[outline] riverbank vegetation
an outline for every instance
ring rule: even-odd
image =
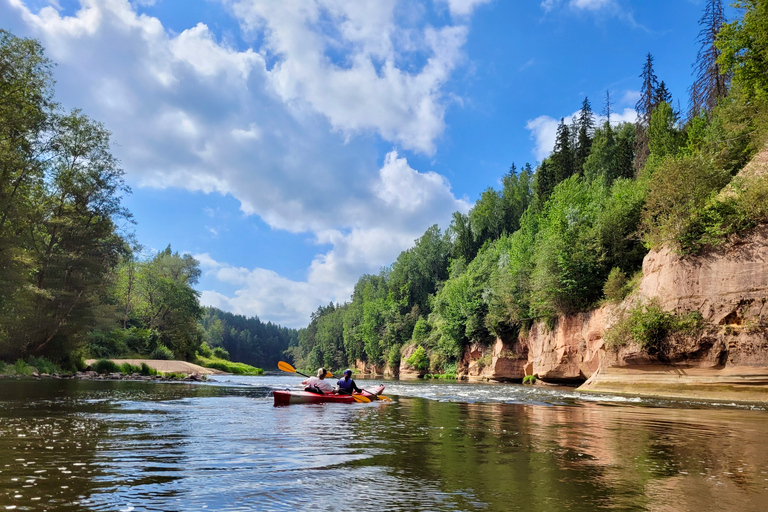
[[[741,17],[728,23],[720,1],[708,0],[703,13],[687,112],[680,111],[665,82],[656,76],[653,55],[644,56],[641,68],[636,123],[614,123],[609,92],[599,122],[587,98],[571,122],[561,119],[552,153],[537,165],[511,166],[496,188],[488,188],[467,214],[456,212],[445,232],[433,225],[389,266],[377,274],[360,276],[349,302],[319,307],[289,352],[298,367],[344,367],[359,360],[380,367],[398,367],[403,353],[410,353],[407,363],[421,373],[444,374],[456,364],[470,343],[490,344],[497,336],[510,341],[540,320],[552,327],[558,316],[589,310],[605,300],[620,302],[636,287],[643,258],[649,250],[667,246],[682,254],[694,254],[705,248],[723,243],[729,236],[768,221],[768,182],[765,175],[734,177],[768,139],[768,3],[755,0],[737,1]],[[640,305],[622,333],[645,344],[648,351],[656,350],[661,331],[699,329],[697,318],[675,318],[648,305]],[[617,347],[627,339],[617,334]]]
[[[199,292],[193,288],[200,275],[199,263],[190,255],[174,252],[170,246],[157,253],[148,253],[132,238],[132,214],[122,205],[122,198],[129,193],[119,161],[110,153],[111,143],[109,130],[78,110],[66,111],[54,100],[53,65],[37,41],[20,38],[0,29],[0,362],[22,371],[31,365],[44,374],[82,369],[84,358],[145,358],[194,360],[203,342],[230,352],[233,358],[252,364],[273,366],[297,335],[297,331],[199,306]],[[244,372],[257,372],[222,358],[204,358],[200,360]]]

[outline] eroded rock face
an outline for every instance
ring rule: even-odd
[[[460,375],[471,380],[518,380],[530,373],[544,381],[578,383],[610,368],[667,368],[711,370],[713,376],[725,368],[764,368],[768,377],[768,226],[760,226],[728,244],[708,251],[698,256],[684,258],[667,249],[653,251],[646,256],[643,267],[644,276],[638,294],[619,306],[605,306],[594,311],[558,318],[552,330],[540,322],[533,325],[528,334],[511,344],[499,340],[491,347],[473,345],[466,348],[459,366]],[[700,311],[708,327],[697,336],[679,336],[667,342],[662,354],[650,355],[633,343],[616,351],[604,349],[603,337],[606,330],[620,317],[622,309],[631,307],[634,302],[656,299],[665,310],[681,313]]]
[[[527,337],[527,343],[529,350],[530,372],[545,381],[556,382],[583,382],[598,370],[604,350],[603,345],[603,335],[611,307],[604,307],[591,312],[559,317],[552,331],[541,321],[533,325]]]
[[[727,363],[739,365],[768,365],[768,354],[765,350],[765,328],[768,324],[768,226],[763,225],[745,234],[727,245],[713,249],[695,257],[683,258],[668,249],[649,252],[643,263],[643,278],[640,288],[640,298],[658,298],[664,310],[682,312],[699,311],[706,322],[720,327],[720,332],[713,332],[708,336],[716,338],[715,345],[724,344],[727,352]]]
[[[356,360],[353,370],[356,375],[375,376],[380,376],[384,375],[384,368],[360,360]]]
[[[525,367],[528,362],[528,346],[518,340],[511,343],[498,338],[492,346],[484,346],[476,343],[466,347],[458,366],[457,378],[473,381],[487,381],[491,380],[500,382],[513,381],[521,381],[526,374]]]

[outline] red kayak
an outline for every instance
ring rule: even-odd
[[[273,390],[274,401],[274,405],[283,405],[309,403],[352,403],[356,402],[353,396],[340,394],[319,394],[307,391],[289,390]],[[383,392],[385,386],[381,385],[373,389],[372,393],[366,390],[359,394],[371,400],[377,400],[379,395]]]

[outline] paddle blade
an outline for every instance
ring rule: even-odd
[[[390,402],[392,401],[392,399],[386,396],[382,395],[378,395],[378,399]]]
[[[326,371],[326,377],[331,377],[332,379],[333,375],[330,371]]]
[[[370,399],[364,396],[357,394],[353,394],[350,396],[352,396],[354,400],[360,403],[370,403]]]
[[[283,361],[279,361],[278,364],[278,368],[283,371],[292,373],[296,373],[296,371],[294,367],[287,363]]]

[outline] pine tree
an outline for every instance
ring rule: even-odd
[[[555,185],[565,180],[574,174],[574,161],[570,137],[571,131],[565,123],[562,117],[557,132],[555,146],[552,154],[550,158],[553,170],[555,181]]]
[[[664,81],[662,80],[659,85],[654,94],[653,109],[657,108],[661,103],[665,102],[671,105],[672,101],[671,93],[669,91]]]
[[[642,79],[641,96],[636,105],[637,116],[636,127],[636,136],[635,140],[636,146],[634,166],[637,171],[642,170],[649,155],[648,140],[646,132],[649,125],[652,112],[655,105],[654,101],[659,84],[653,69],[653,57],[649,52],[646,57],[646,62],[640,76]]]
[[[595,125],[594,116],[588,98],[585,97],[578,118],[578,131],[577,144],[574,156],[574,170],[583,176],[584,172],[584,163],[589,155],[591,150],[592,140]]]
[[[691,94],[689,117],[693,117],[699,114],[702,109],[709,111],[716,105],[719,98],[727,94],[730,76],[722,71],[720,66],[717,62],[721,52],[716,45],[717,36],[725,22],[722,0],[708,0],[704,13],[699,22],[701,29],[696,40],[701,44],[694,67],[695,75],[694,82],[689,90]]]

